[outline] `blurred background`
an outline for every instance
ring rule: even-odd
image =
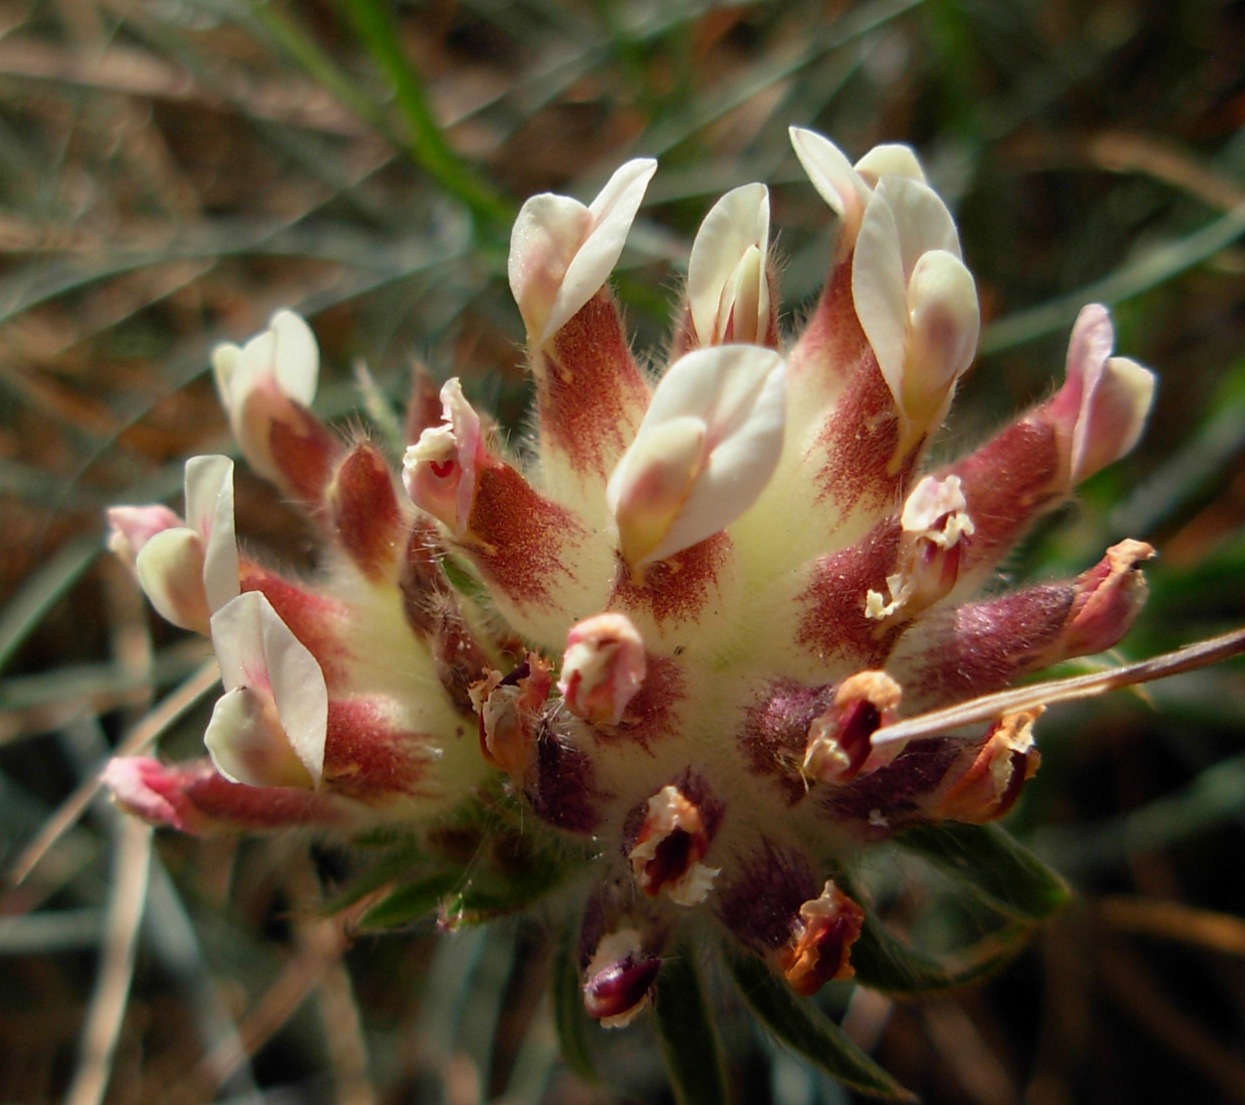
[[[828,265],[830,213],[800,173],[785,133],[792,123],[826,132],[853,158],[881,140],[913,143],[957,217],[984,313],[983,350],[938,449],[957,453],[1053,386],[1076,309],[1089,300],[1112,305],[1120,350],[1160,372],[1158,405],[1143,445],[1031,538],[1008,571],[1016,579],[1076,574],[1124,535],[1155,543],[1150,605],[1119,653],[1135,659],[1245,623],[1245,4],[1210,0],[818,0],[720,4],[679,0],[270,0],[2,0],[0,13],[0,857],[0,1101],[117,1102],[586,1103],[667,1101],[655,1042],[642,1022],[602,1043],[610,1086],[587,1086],[560,1067],[543,988],[550,948],[541,924],[504,924],[439,940],[429,924],[399,936],[360,938],[316,909],[349,870],[349,857],[307,840],[203,842],[149,831],[115,813],[93,783],[111,747],[139,748],[158,731],[167,756],[194,755],[210,705],[205,646],[160,622],[101,544],[106,505],[178,499],[184,457],[231,448],[206,365],[214,342],[248,338],[282,305],[307,314],[324,348],[319,411],[348,427],[390,418],[417,363],[439,378],[470,375],[509,427],[522,427],[521,324],[504,279],[509,222],[524,196],[548,188],[587,200],[622,159],[646,154],[662,161],[616,280],[639,348],[659,363],[692,234],[719,193],[753,179],[770,184],[789,329],[813,302]],[[1052,711],[1039,728],[1044,766],[1009,825],[1074,884],[1076,899],[1004,972],[980,987],[908,1005],[856,1001],[852,1031],[929,1103],[1245,1102],[1245,681],[1240,661],[1116,698]],[[721,1009],[741,1101],[795,1105],[853,1100],[758,1035],[726,1004]],[[239,470],[239,533],[278,564],[311,567],[311,536],[265,485]],[[952,921],[918,881],[895,907],[908,931],[933,938]],[[366,415],[354,383],[363,364],[375,382]]]

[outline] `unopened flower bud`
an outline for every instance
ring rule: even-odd
[[[396,495],[389,466],[381,452],[371,443],[364,441],[355,446],[338,467],[326,495],[330,527],[334,535],[356,565],[365,575],[375,580],[382,578],[395,568],[403,547],[403,519]]]
[[[127,756],[110,759],[101,777],[101,782],[109,790],[114,801],[123,809],[154,825],[167,826],[191,833],[201,830],[201,820],[193,806],[185,800],[178,771],[152,758]]]
[[[802,904],[790,942],[776,952],[777,965],[785,980],[798,995],[812,996],[829,980],[850,978],[854,973],[850,960],[850,949],[860,934],[865,916],[858,904],[831,881],[827,881],[820,896]]]
[[[657,387],[634,441],[610,477],[606,496],[618,528],[620,555],[633,570],[666,558],[721,531],[748,509],[764,490],[780,458],[785,420],[785,370],[779,354],[753,346],[730,345],[692,351],[673,365]]]
[[[1044,708],[1038,708],[1005,716],[993,726],[982,744],[962,755],[960,764],[952,766],[933,797],[928,813],[935,818],[970,823],[984,823],[1004,816],[1015,804],[1025,782],[1035,774],[1040,764],[1040,755],[1034,744],[1033,727]]]
[[[1147,584],[1139,566],[1156,555],[1153,547],[1142,541],[1127,539],[1109,548],[1099,563],[1078,577],[1078,595],[1073,605],[1070,619],[1060,646],[1068,656],[1091,655],[1114,647],[1125,634],[1144,604],[1147,594]]]
[[[618,725],[629,703],[641,686],[646,673],[646,660],[643,642],[631,619],[620,613],[602,613],[572,626],[567,640],[558,687],[570,712],[594,725]]]
[[[610,934],[602,939],[586,969],[582,993],[586,1012],[605,1027],[622,1027],[629,1023],[643,1010],[650,1000],[653,986],[661,966],[661,958],[645,953],[639,931],[628,928]]]
[[[874,770],[898,754],[899,749],[888,749],[885,758],[873,755],[871,736],[879,727],[894,721],[902,692],[898,683],[883,671],[859,672],[845,680],[837,690],[832,706],[816,718],[810,726],[803,765],[806,776],[828,784],[845,785],[866,769]]]
[[[675,904],[690,906],[704,901],[719,870],[700,863],[709,846],[710,836],[701,809],[676,786],[669,784],[648,800],[645,816],[628,857],[638,885],[651,898],[664,891]]]

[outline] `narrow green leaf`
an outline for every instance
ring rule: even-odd
[[[451,894],[461,881],[461,872],[440,872],[419,880],[401,885],[385,898],[367,910],[359,920],[359,928],[379,930],[399,927],[410,924],[427,917],[437,911],[446,897]]]
[[[916,1097],[850,1040],[834,1022],[809,1001],[801,999],[780,982],[758,957],[726,950],[727,961],[742,996],[757,1017],[778,1040],[846,1086],[875,1097],[902,1102],[917,1101]]]
[[[727,1098],[720,1045],[710,1011],[706,1004],[699,978],[688,949],[684,949],[663,963],[658,979],[654,1003],[657,1029],[662,1042],[663,1055],[676,1100],[680,1105],[723,1105]]]
[[[880,919],[869,915],[859,937],[851,950],[851,962],[859,982],[873,989],[900,996],[934,993],[967,985],[990,974],[1015,955],[1031,926],[1017,923],[1006,925],[955,957],[944,961],[911,948],[894,936]]]
[[[599,1083],[600,1077],[593,1060],[589,1039],[589,1030],[595,1026],[584,1009],[580,975],[577,965],[577,926],[567,924],[555,950],[552,974],[552,992],[555,1024],[563,1060],[570,1069],[581,1078],[591,1083]]]
[[[945,824],[914,827],[896,837],[896,843],[920,855],[968,884],[994,906],[1009,916],[1025,921],[1042,921],[1068,900],[1069,890],[1062,878],[1006,832],[995,825]]]

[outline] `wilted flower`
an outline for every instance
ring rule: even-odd
[[[1152,398],[1153,375],[1113,352],[1106,309],[1087,306],[1073,331],[1064,386],[969,454],[926,473],[925,453],[977,348],[979,304],[951,216],[907,147],[881,146],[853,165],[822,136],[794,130],[795,152],[838,223],[826,289],[794,341],[780,341],[766,188],[746,184],[714,206],[696,238],[669,367],[654,382],[631,355],[608,281],[656,164],[628,162],[590,205],[548,194],[525,204],[511,237],[510,283],[525,323],[537,402],[530,454],[512,453],[454,378],[442,387],[440,422],[419,424],[396,477],[377,444],[348,445],[310,413],[319,355],[305,322],[280,311],[262,336],[215,353],[216,379],[245,457],[306,508],[330,550],[316,579],[290,582],[236,552],[228,462],[194,459],[187,467],[187,522],[158,507],[114,510],[114,547],[132,559],[154,605],[177,624],[211,634],[225,686],[207,734],[210,765],[117,761],[106,774],[119,801],[146,818],[198,832],[316,824],[348,837],[380,826],[421,839],[423,859],[396,881],[440,888],[440,921],[450,926],[529,906],[555,890],[578,905],[575,966],[586,1011],[607,1026],[629,1022],[677,967],[682,933],[716,930],[753,1006],[781,1033],[781,993],[810,994],[835,977],[901,990],[916,969],[878,920],[852,872],[861,845],[889,837],[933,855],[948,822],[973,862],[1032,873],[984,823],[1008,811],[1037,767],[1032,708],[998,713],[972,731],[899,737],[904,719],[1002,689],[1028,672],[1116,644],[1140,609],[1147,544],[1124,540],[1081,577],[980,597],[980,589],[1034,521],[1137,442]],[[823,1026],[844,1075],[883,1093],[893,1088],[867,1059]],[[463,834],[478,833],[470,879],[456,883]],[[402,919],[391,899],[362,918]]]

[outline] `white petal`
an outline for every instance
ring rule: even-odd
[[[142,589],[158,613],[172,624],[201,633],[207,631],[210,614],[204,590],[204,544],[200,534],[187,527],[174,527],[155,534],[143,545],[135,560],[135,571]]]
[[[1079,381],[1082,395],[1091,390],[1112,352],[1114,345],[1114,332],[1109,313],[1102,304],[1089,304],[1082,308],[1078,315],[1069,340],[1066,367],[1067,379]]]
[[[929,187],[918,181],[900,177],[885,177],[874,191],[874,197],[890,206],[899,237],[905,277],[909,275],[921,255],[931,250],[942,249],[960,257],[961,253],[957,230],[953,218],[941,198]]]
[[[222,682],[228,691],[243,686],[268,693],[274,702],[279,720],[291,747],[315,783],[321,779],[327,726],[327,689],[321,669],[311,652],[298,640],[261,593],[246,591],[217,611],[211,619],[212,642],[221,668]]]
[[[584,306],[606,282],[622,251],[625,241],[657,163],[650,159],[637,159],[620,166],[589,208],[569,197],[547,193],[529,198],[521,209],[512,231],[508,264],[510,286],[534,345],[543,345]]]
[[[905,382],[905,391],[925,395],[946,389],[967,370],[975,356],[980,326],[980,314],[974,279],[960,259],[947,251],[936,249],[922,254],[913,271],[908,288],[910,335],[906,372],[918,374],[919,379]]]
[[[901,394],[908,321],[907,290],[898,230],[891,208],[883,196],[875,195],[866,208],[860,227],[853,261],[852,288],[857,317],[876,355],[881,372],[897,402]]]
[[[785,419],[785,366],[779,354],[756,346],[726,345],[693,351],[676,362],[658,384],[636,438],[611,477],[606,496],[617,517],[618,505],[654,465],[651,459],[633,467],[632,457],[651,457],[652,443],[661,440],[667,424],[691,426],[697,420],[705,425],[703,452],[698,468],[681,454],[677,459],[680,468],[690,471],[692,481],[681,506],[659,544],[631,566],[665,558],[723,530],[753,504],[770,480],[781,453]]]
[[[233,481],[234,462],[225,456],[214,455],[194,457],[187,461],[185,471],[186,522],[204,538],[203,584],[209,610],[213,612],[239,594],[239,561],[235,531]]]
[[[252,786],[295,786],[308,788],[314,785],[310,775],[291,747],[271,699],[267,694],[248,687],[240,687],[226,692],[217,702],[204,735],[204,743],[218,772],[229,780]]]
[[[185,523],[181,517],[160,503],[144,506],[125,505],[108,508],[106,513],[109,526],[108,549],[132,567],[138,553],[154,535],[167,529],[183,527]]]
[[[1076,484],[1127,454],[1139,439],[1153,401],[1156,379],[1152,372],[1128,358],[1112,357],[1107,362],[1092,392],[1087,392],[1073,435],[1071,480]]]
[[[592,229],[568,266],[540,340],[542,344],[575,315],[607,281],[620,256],[648,185],[657,168],[657,162],[652,159],[635,159],[621,166],[590,206]]]
[[[750,250],[758,250],[762,258],[761,273],[764,274],[764,257],[768,250],[770,208],[768,190],[764,185],[754,183],[738,187],[727,193],[714,205],[704,219],[694,240],[689,258],[687,292],[694,327],[701,344],[710,344],[721,331],[721,311],[727,309],[724,291],[732,281]]]
[[[572,198],[545,192],[529,198],[522,206],[512,229],[508,262],[508,274],[511,290],[532,340],[543,333],[559,288],[571,261],[591,230],[592,218],[589,208]]]
[[[882,144],[875,147],[855,163],[855,171],[869,184],[876,185],[878,181],[887,176],[899,176],[925,183],[926,179],[923,169],[914,151],[909,146],[902,144]]]
[[[274,338],[272,370],[279,388],[289,398],[305,406],[311,406],[318,385],[319,351],[313,332],[300,316],[289,310],[281,310],[272,315],[269,326]]]
[[[684,414],[655,424],[637,438],[616,469],[607,487],[607,501],[619,530],[619,550],[627,564],[637,567],[668,554],[668,538],[678,514],[683,508],[704,465],[707,428],[702,419]]]
[[[835,213],[847,223],[855,222],[869,197],[869,187],[838,147],[817,132],[792,126],[788,131],[796,155],[814,187]]]
[[[212,350],[211,359],[214,380],[222,406],[228,412],[232,412],[234,399],[233,380],[242,356],[242,348],[234,343],[221,343]]]

